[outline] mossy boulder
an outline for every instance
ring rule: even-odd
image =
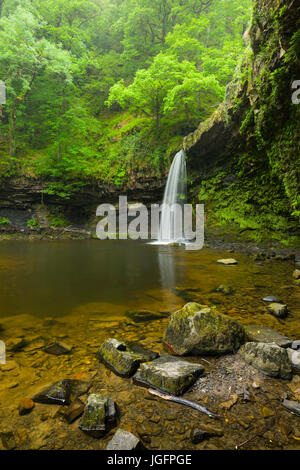
[[[117,409],[115,404],[112,399],[97,393],[89,394],[84,410],[84,412],[79,424],[79,428],[86,433],[91,436],[96,438],[101,437],[106,434],[109,430],[117,424]]]
[[[131,342],[129,343],[121,342],[113,338],[109,338],[101,345],[97,353],[97,358],[116,374],[126,378],[131,377],[137,370],[141,363],[152,360],[158,357],[157,353],[148,350],[144,348],[140,344]]]
[[[245,332],[242,326],[237,322],[216,311],[208,306],[195,303],[188,303],[180,310],[172,314],[169,318],[168,324],[165,333],[164,341],[168,350],[174,354],[179,355],[185,355],[189,354],[198,355],[215,355],[229,353],[236,351],[243,344],[245,336]]]
[[[177,396],[182,394],[192,386],[199,376],[203,374],[204,370],[203,366],[200,364],[194,364],[166,354],[153,361],[141,364],[140,368],[133,378],[135,384],[156,389]]]
[[[264,343],[248,342],[240,348],[239,353],[245,360],[249,364],[260,370],[264,374],[271,377],[276,377],[284,379],[290,379],[292,375],[292,369],[286,349],[280,347],[274,343]]]

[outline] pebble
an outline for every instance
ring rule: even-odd
[[[21,401],[18,408],[20,416],[25,415],[31,412],[35,406],[35,404],[32,399],[28,398],[25,398],[21,400]]]

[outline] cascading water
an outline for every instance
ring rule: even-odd
[[[187,195],[186,184],[187,173],[186,172],[186,167],[185,152],[182,150],[175,155],[170,169],[164,194],[159,230],[159,237],[158,239],[159,243],[170,243],[184,240],[183,227],[183,207],[186,202]]]

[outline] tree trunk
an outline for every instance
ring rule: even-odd
[[[10,157],[14,157],[16,148],[15,132],[16,130],[16,104],[14,101],[12,108],[9,121],[9,143],[10,153]]]

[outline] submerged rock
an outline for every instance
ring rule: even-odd
[[[230,286],[226,285],[220,285],[220,286],[216,288],[215,292],[219,292],[224,294],[225,295],[229,295],[233,293],[233,289]]]
[[[297,270],[294,270],[293,274],[293,278],[297,280],[299,280],[300,278],[300,271],[299,269],[295,269]]]
[[[149,321],[159,320],[166,317],[162,314],[158,312],[156,312],[145,310],[139,310],[137,311],[126,311],[126,316],[136,323],[148,322]]]
[[[244,341],[245,332],[242,326],[237,322],[221,314],[207,306],[194,303],[188,303],[180,310],[170,315],[165,333],[164,341],[168,349],[173,353],[180,355],[192,354],[196,355],[207,354],[223,354],[232,352],[238,349]]]
[[[73,402],[72,402],[70,406],[69,406],[64,414],[64,417],[69,424],[73,423],[73,422],[83,414],[84,410],[84,403],[78,398]]]
[[[229,265],[236,265],[237,263],[237,261],[235,259],[231,258],[227,259],[221,259],[217,261],[218,264]]]
[[[70,354],[72,350],[73,346],[67,344],[63,342],[53,342],[45,347],[44,351],[49,354],[57,355],[61,355]]]
[[[295,401],[285,399],[282,403],[285,408],[289,411],[295,414],[300,417],[300,403]]]
[[[154,361],[143,363],[134,377],[133,380],[135,384],[153,388],[177,396],[182,394],[191,387],[200,375],[205,371],[201,364],[194,364],[169,355],[164,355]]]
[[[131,433],[127,431],[120,429],[118,429],[113,437],[109,442],[106,448],[106,450],[136,450],[143,449],[144,447],[139,439]]]
[[[270,328],[257,325],[248,325],[244,327],[245,329],[248,340],[251,341],[266,343],[274,343],[281,347],[287,348],[292,345],[293,340],[287,337],[281,335],[281,334]]]
[[[38,403],[49,404],[68,405],[70,404],[71,386],[69,380],[61,380],[50,385],[46,387],[36,394],[32,398],[34,402]]]
[[[287,351],[274,343],[264,343],[248,342],[240,348],[239,353],[245,360],[246,362],[260,370],[264,374],[271,377],[278,377],[284,379],[290,379],[292,375],[292,370]]]
[[[84,409],[84,412],[79,424],[79,428],[86,433],[91,436],[97,438],[102,436],[107,433],[110,429],[116,425],[117,421],[117,410],[114,401],[110,398],[100,395],[102,394],[94,393],[89,396],[87,402]]]
[[[278,318],[286,318],[288,311],[287,305],[282,304],[278,303],[271,303],[267,308],[271,314]]]
[[[24,398],[20,403],[18,409],[20,417],[21,416],[25,415],[31,412],[35,406],[35,404],[33,400],[29,398]]]
[[[214,437],[218,436],[219,437],[223,435],[223,430],[220,428],[212,426],[207,426],[203,425],[201,429],[193,429],[191,435],[191,439],[193,444],[197,444],[202,442],[205,440],[209,439],[210,437]]]
[[[267,296],[263,298],[263,301],[268,302],[274,303],[273,302],[279,303],[281,302],[280,299],[277,298],[277,297],[270,295],[271,296]]]
[[[47,404],[51,404],[70,405],[71,398],[77,398],[82,395],[86,393],[90,389],[91,383],[85,381],[69,379],[65,379],[58,382],[56,382],[44,388],[39,392],[32,398],[34,402]]]
[[[137,343],[123,343],[113,338],[109,338],[101,345],[97,353],[97,358],[102,362],[110,369],[119,376],[127,378],[132,376],[137,370],[140,364],[159,357],[157,353],[147,350]]]

